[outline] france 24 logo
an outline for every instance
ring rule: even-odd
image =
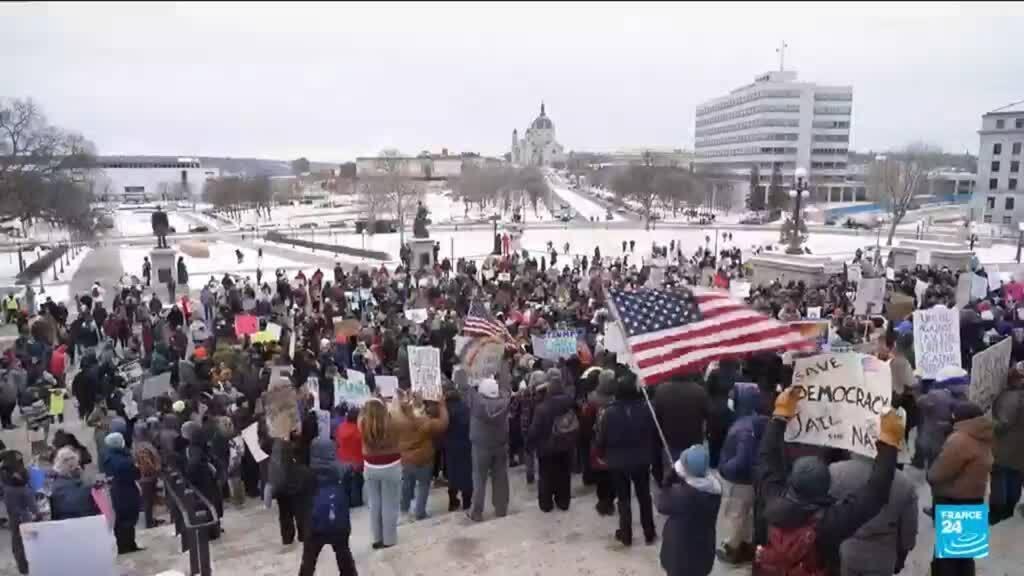
[[[936,558],[980,558],[987,557],[989,553],[989,540],[988,507],[985,503],[974,505],[935,505],[935,517],[936,543],[935,550]]]

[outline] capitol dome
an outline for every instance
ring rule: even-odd
[[[553,124],[550,119],[546,116],[544,103],[542,101],[540,115],[535,119],[531,125],[531,129],[545,129],[549,130],[553,129]]]

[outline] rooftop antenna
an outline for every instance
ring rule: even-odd
[[[784,71],[784,66],[785,50],[789,45],[784,41],[782,41],[776,51],[779,56],[779,70],[780,72]]]

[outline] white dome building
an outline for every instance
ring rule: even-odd
[[[539,116],[535,118],[522,139],[518,138],[518,131],[513,129],[513,136],[511,154],[511,160],[514,164],[536,166],[550,166],[563,164],[565,160],[564,148],[556,141],[554,124],[546,114],[545,107],[542,101]]]

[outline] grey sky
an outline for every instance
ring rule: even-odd
[[[522,131],[537,113],[542,98],[566,149],[603,150],[640,146],[692,147],[694,105],[752,80],[754,75],[778,66],[775,48],[783,37],[789,44],[785,62],[805,80],[854,86],[853,149],[885,149],[914,140],[932,141],[950,151],[977,150],[980,114],[1024,96],[1024,59],[1021,55],[1024,5],[884,4],[612,4],[587,2],[568,4],[357,4],[0,5],[0,96],[35,97],[55,123],[77,129],[96,142],[102,153],[229,155],[340,161],[393,146],[409,153],[444,147],[498,155],[507,151],[513,127]]]

